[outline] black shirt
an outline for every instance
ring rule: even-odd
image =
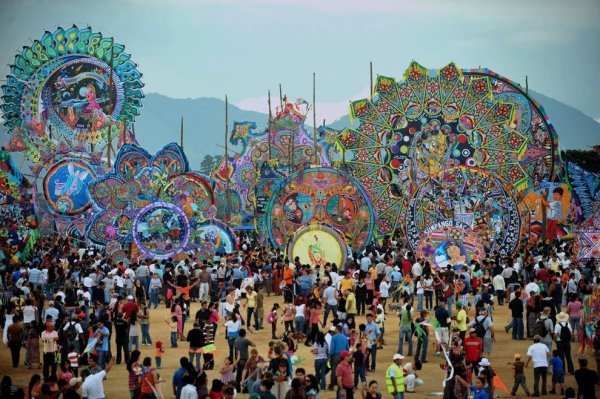
[[[595,390],[595,382],[597,381],[598,377],[596,372],[590,369],[586,368],[581,368],[576,370],[574,374],[578,387],[578,398],[585,399],[596,399]]]
[[[513,318],[522,318],[524,309],[523,303],[521,299],[519,298],[514,298],[514,299],[510,301],[509,306]]]
[[[189,329],[186,339],[186,341],[190,343],[190,347],[195,348],[199,348],[203,346],[204,346],[204,335],[202,331],[198,328],[194,328],[190,330]]]

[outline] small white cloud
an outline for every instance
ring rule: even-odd
[[[357,94],[348,99],[337,102],[321,102],[317,101],[316,108],[316,113],[317,125],[321,125],[324,118],[327,123],[332,123],[349,113],[349,102],[369,97],[369,87],[367,86]],[[249,111],[254,111],[268,114],[268,99],[265,95],[261,97],[254,97],[242,100],[234,104],[241,109]],[[271,110],[274,115],[279,102],[273,98],[271,100]],[[312,109],[307,117],[308,121],[307,123],[312,125]]]
[[[596,117],[598,118],[594,118],[595,121],[599,123],[600,123],[600,117]]]

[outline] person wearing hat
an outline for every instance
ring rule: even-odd
[[[540,396],[540,391],[539,387],[540,377],[542,381],[541,386],[541,395],[547,395],[547,391],[546,387],[548,367],[548,356],[550,352],[546,345],[541,342],[541,337],[538,335],[534,335],[534,344],[528,347],[527,354],[528,358],[525,367],[528,367],[529,363],[533,362],[534,372],[534,391],[533,396]]]
[[[493,323],[491,319],[488,315],[488,310],[485,308],[480,308],[479,311],[479,315],[470,323],[469,327],[477,329],[477,325],[480,325],[485,332],[482,337],[483,347],[483,354],[488,357],[490,357],[492,350],[492,345],[495,338],[495,333],[493,327]]]
[[[352,368],[350,362],[352,358],[352,354],[349,351],[345,350],[339,354],[339,363],[335,369],[335,375],[338,389],[337,392],[337,398],[353,399],[354,385],[354,376]]]
[[[514,370],[514,384],[510,395],[515,396],[520,385],[523,388],[527,396],[530,396],[530,392],[526,384],[526,377],[524,372],[525,364],[521,359],[521,355],[517,353],[514,356],[514,361],[507,364],[512,365],[512,369]]]
[[[405,390],[404,383],[404,374],[402,366],[402,362],[404,358],[402,354],[393,354],[393,362],[388,368],[385,375],[386,381],[386,385],[389,393],[396,399],[403,399]]]
[[[129,319],[131,315],[132,312],[135,311],[137,315],[139,312],[139,308],[137,304],[134,300],[134,299],[133,295],[128,295],[126,299],[126,301],[122,306],[121,311],[123,312],[124,316],[125,319]]]
[[[554,338],[557,346],[558,356],[562,361],[569,373],[574,374],[574,367],[571,355],[571,344],[573,333],[572,328],[569,322],[569,316],[566,312],[561,312],[556,315],[556,324],[554,327]]]

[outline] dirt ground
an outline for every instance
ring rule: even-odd
[[[524,359],[531,340],[512,341],[510,334],[505,333],[504,327],[510,316],[507,306],[497,307],[494,316],[494,326],[496,333],[496,340],[490,360],[498,375],[510,390],[513,382],[512,373],[508,362],[512,361],[514,353],[520,353]],[[166,380],[163,387],[165,398],[173,398],[171,381],[174,370],[178,367],[179,358],[187,355],[188,344],[183,342],[176,348],[170,348],[168,326],[163,320],[168,311],[163,306],[156,310],[152,310],[150,331],[153,341],[160,339],[165,343],[165,353],[162,360],[161,376]],[[434,356],[435,352],[432,346],[433,336],[431,332],[427,359],[429,363],[424,364],[418,376],[424,380],[424,385],[416,388],[416,393],[405,396],[415,398],[431,396],[441,396],[444,374],[439,365],[442,360]],[[387,314],[385,337],[386,345],[378,352],[377,371],[368,373],[367,380],[377,379],[381,390],[385,390],[385,371],[390,364],[392,356],[396,353],[398,336],[398,317],[394,314]],[[6,346],[0,345],[0,377],[8,374],[12,377],[14,386],[26,387],[31,375],[35,373],[41,374],[42,370],[28,369],[24,366],[14,369],[10,367],[10,351]],[[114,366],[104,384],[107,398],[128,398],[127,375],[125,364]],[[256,334],[249,334],[248,338],[256,343],[260,356],[267,357],[268,343],[271,339],[270,326],[265,322],[265,329]],[[223,362],[224,357],[228,355],[228,347],[223,333],[224,329],[220,324],[216,342],[218,350],[215,361],[218,369]],[[301,344],[297,354],[303,361],[296,367],[303,367],[310,373],[314,373],[314,367],[309,348]],[[265,314],[275,301],[283,303],[282,297],[265,297]],[[141,346],[142,357],[151,356],[154,360],[154,347]],[[533,381],[533,372],[531,366],[526,371],[528,388],[532,389]],[[576,387],[574,377],[566,374],[566,386]],[[209,382],[214,378],[220,378],[218,370],[208,370]],[[328,399],[334,398],[334,392],[321,392],[321,398]],[[512,396],[508,393],[496,388],[496,393],[500,398]],[[199,303],[192,303],[192,316],[199,308]],[[591,368],[595,367],[593,356],[589,356]],[[357,324],[364,322],[364,317],[359,317]],[[524,391],[520,390],[518,396],[525,397]],[[283,325],[278,326],[278,332],[283,330]],[[559,397],[559,395],[550,395],[547,397]],[[473,309],[469,316],[473,319]],[[22,352],[21,363],[24,358],[24,352]],[[404,355],[408,349],[405,345]],[[186,330],[190,324],[186,322]],[[578,349],[579,344],[573,344]],[[383,397],[389,397],[386,392]],[[357,392],[356,398],[361,397]],[[112,342],[112,349],[116,347]],[[244,394],[240,397],[248,397]],[[551,380],[549,375],[549,385]]]

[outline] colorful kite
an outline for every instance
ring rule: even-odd
[[[452,63],[438,71],[429,71],[414,61],[406,71],[400,84],[390,77],[378,76],[373,99],[356,101],[351,104],[351,114],[358,122],[358,127],[343,132],[339,140],[347,152],[346,161],[352,174],[366,190],[378,214],[378,228],[381,233],[391,233],[402,226],[407,202],[425,180],[445,169],[457,166],[477,167],[490,173],[517,192],[522,191],[557,174],[558,165],[557,138],[541,107],[516,84],[486,69],[474,70],[462,70]]]

